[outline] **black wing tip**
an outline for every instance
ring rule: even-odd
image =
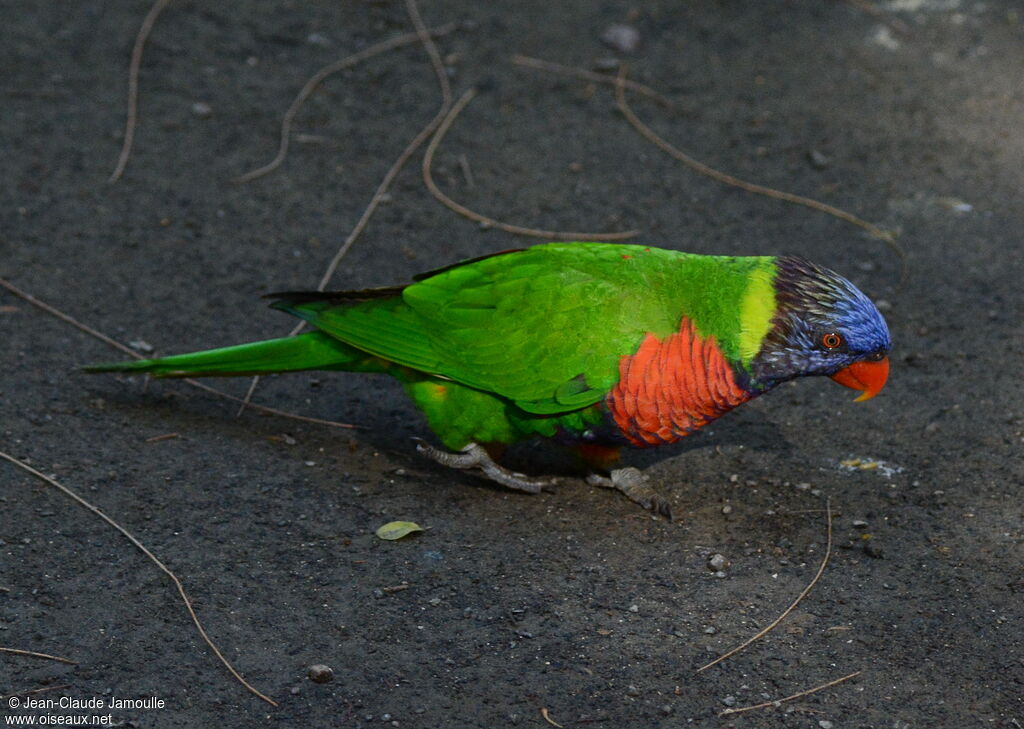
[[[413,277],[413,282],[420,282],[440,274],[445,273],[454,269],[479,262],[487,259],[524,251],[527,248],[510,248],[463,260],[418,274]]]
[[[265,294],[261,298],[274,300],[270,308],[285,309],[305,304],[314,303],[341,304],[358,302],[386,298],[390,298],[400,295],[406,286],[390,286],[347,291],[284,291]]]

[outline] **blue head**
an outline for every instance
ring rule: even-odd
[[[753,379],[758,385],[767,388],[796,377],[808,375],[826,375],[847,386],[863,390],[865,399],[880,391],[888,374],[888,353],[892,344],[887,324],[875,305],[848,280],[832,271],[799,257],[776,258],[777,273],[775,279],[776,311],[771,328],[751,365]]]

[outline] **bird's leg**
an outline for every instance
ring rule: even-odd
[[[632,501],[649,510],[673,521],[672,507],[664,497],[658,494],[650,484],[648,476],[633,466],[611,470],[608,477],[592,473],[587,478],[588,483],[595,486],[617,489]]]
[[[458,469],[479,469],[488,479],[512,489],[534,494],[539,493],[544,485],[550,485],[551,481],[540,479],[531,479],[525,475],[502,467],[495,462],[484,448],[478,444],[472,442],[456,453],[436,448],[420,439],[415,438],[418,452],[442,465]]]

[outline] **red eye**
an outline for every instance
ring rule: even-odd
[[[834,332],[830,332],[823,335],[821,339],[821,344],[827,349],[833,349],[837,348],[843,344],[843,337],[839,334]]]

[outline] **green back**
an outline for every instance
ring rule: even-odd
[[[702,337],[714,337],[728,359],[745,367],[758,348],[774,310],[774,258],[704,256],[633,245],[589,243],[544,244],[446,269],[405,288],[399,297],[339,305],[319,301],[281,306],[354,347],[400,364],[508,398],[528,413],[547,414],[579,409],[600,401],[619,378],[619,358],[634,353],[647,332],[661,338],[678,331],[682,317],[691,318]]]

